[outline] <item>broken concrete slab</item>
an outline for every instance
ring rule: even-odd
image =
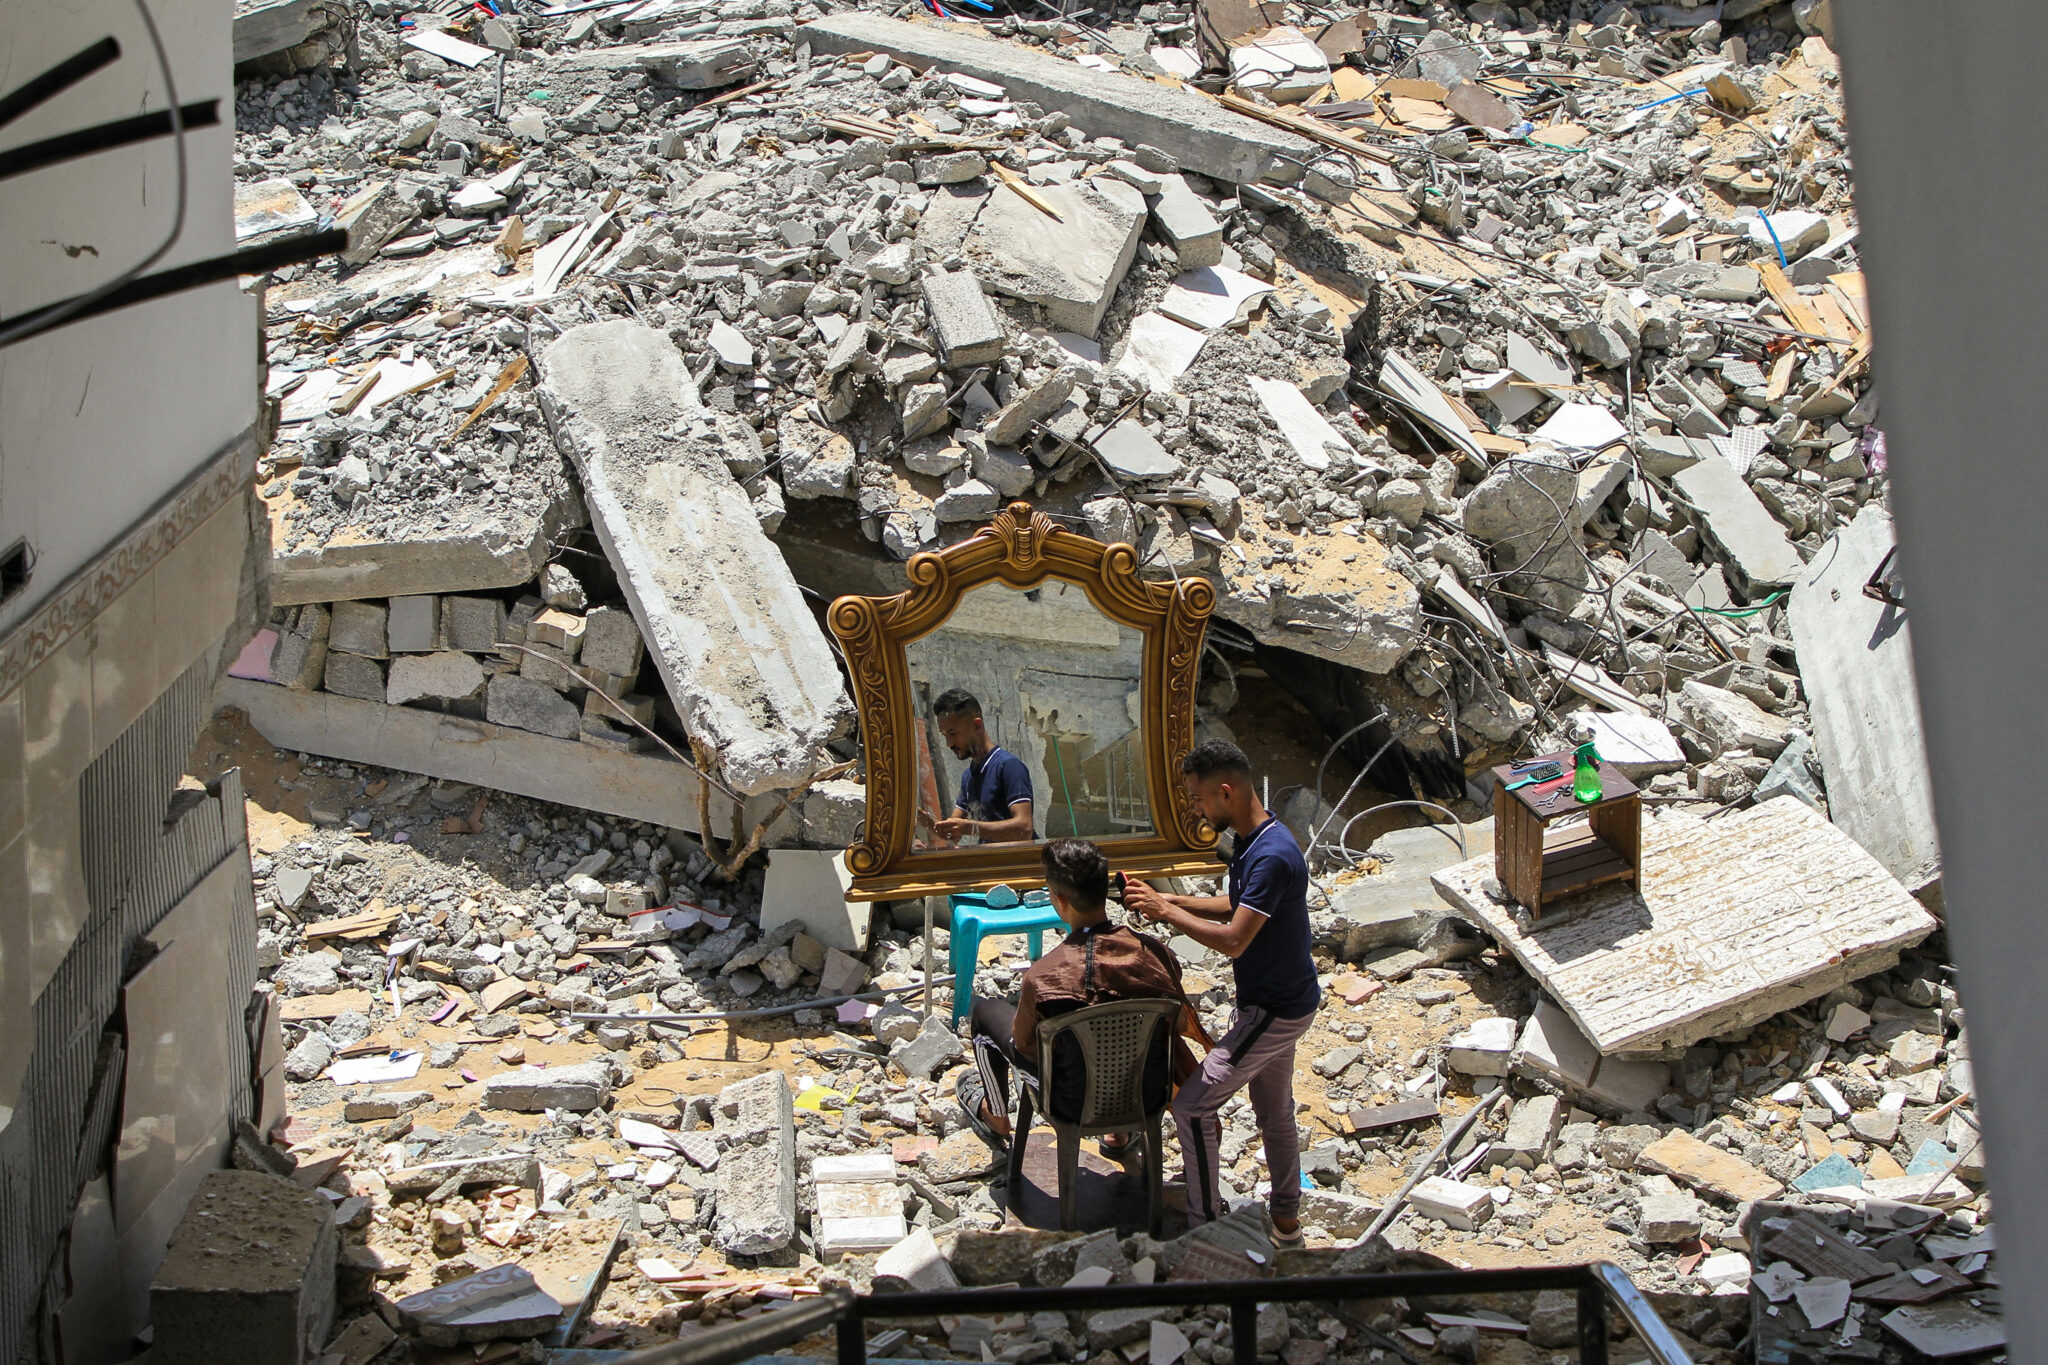
[[[1772,1198],[1783,1188],[1781,1183],[1729,1152],[1722,1151],[1686,1133],[1674,1131],[1642,1148],[1635,1159],[1637,1168],[1662,1174],[1728,1202],[1741,1203]]]
[[[663,754],[619,752],[457,716],[316,692],[308,693],[251,680],[223,679],[220,702],[241,708],[261,735],[279,747],[423,774],[699,833],[698,777],[694,770]],[[864,789],[858,784],[837,781],[813,785],[795,807],[772,824],[765,846],[845,846],[864,803]],[[773,793],[750,799],[736,815],[748,827],[776,815],[781,800]],[[714,789],[709,798],[714,833],[729,831],[736,816],[730,798]]]
[[[1687,678],[1677,699],[1678,708],[1696,735],[1713,747],[1716,754],[1733,750],[1745,750],[1766,758],[1774,757],[1784,750],[1797,729],[1790,720],[1770,713],[1739,694]]]
[[[1904,612],[1863,594],[1862,587],[1895,543],[1888,511],[1873,503],[1820,548],[1794,587],[1787,612],[1816,743],[1827,780],[1830,817],[1912,891],[1919,894],[1939,879],[1941,865],[1912,660],[1910,628]]]
[[[408,1326],[430,1345],[452,1347],[466,1343],[540,1336],[557,1326],[565,1306],[543,1289],[528,1270],[518,1265],[504,1264],[398,1300],[393,1306]]]
[[[742,39],[721,37],[681,41],[605,46],[559,55],[547,63],[550,76],[644,71],[656,84],[687,90],[704,90],[737,83],[754,69],[756,59],[751,44]]]
[[[1051,54],[933,24],[913,23],[866,13],[842,13],[802,26],[796,33],[820,52],[884,52],[922,68],[936,66],[1000,84],[1012,100],[1028,100],[1066,113],[1093,137],[1115,137],[1132,146],[1148,145],[1166,152],[1183,168],[1226,183],[1249,183],[1264,178],[1291,178],[1279,167],[1304,165],[1316,152],[1307,140],[1232,113],[1202,97],[1121,73],[1095,70]]]
[[[1436,872],[1493,850],[1493,821],[1489,819],[1457,827],[1430,825],[1392,831],[1375,840],[1368,851],[1378,870],[1332,885],[1331,933],[1340,961],[1355,962],[1374,949],[1389,946],[1415,947],[1428,926],[1442,917],[1445,909],[1430,880]],[[1464,845],[1452,836],[1462,831]]]
[[[1697,509],[1704,530],[1723,551],[1730,565],[1754,590],[1788,584],[1799,575],[1804,565],[1782,526],[1772,517],[1731,464],[1722,458],[1706,459],[1673,475],[1673,487]]]
[[[1044,187],[1034,192],[1060,215],[1057,221],[1005,184],[987,195],[963,242],[962,251],[980,278],[996,291],[1043,307],[1050,327],[1092,338],[1134,257],[1147,215],[1144,198],[1135,188],[1119,180],[1097,177],[1081,182]]]
[[[842,851],[792,850],[771,852],[762,893],[760,929],[764,938],[780,926],[793,920],[803,924],[803,931],[827,947],[850,953],[864,952],[868,945],[871,906],[847,902],[845,895],[852,882]]]
[[[710,749],[726,782],[745,795],[798,785],[831,761],[823,746],[849,723],[851,708],[833,654],[781,556],[763,533],[746,492],[726,468],[719,429],[698,402],[684,359],[664,334],[623,319],[572,328],[542,354],[543,391],[552,430],[580,471],[597,530],[684,726]]]
[[[583,510],[567,480],[561,480],[553,498],[535,510],[501,509],[469,526],[392,528],[387,532],[346,525],[327,537],[309,536],[290,525],[286,515],[294,496],[288,489],[265,503],[271,514],[272,544],[270,587],[273,603],[282,605],[440,593],[461,593],[516,586],[533,581],[548,561],[550,543],[583,523]]]
[[[717,1172],[717,1214],[715,1234],[719,1247],[728,1254],[765,1255],[786,1247],[796,1234],[796,1146],[793,1103],[786,1075],[776,1070],[733,1083],[720,1092],[713,1131],[723,1149]]]
[[[1154,393],[1167,393],[1194,362],[1208,339],[1206,333],[1178,322],[1157,311],[1149,311],[1134,318],[1116,369],[1140,380]]]
[[[335,1266],[338,1238],[329,1200],[264,1172],[216,1171],[205,1174],[177,1226],[148,1290],[154,1335],[151,1357],[180,1365],[206,1365],[224,1358],[297,1364],[314,1360],[328,1337],[335,1306]]]
[[[582,1113],[600,1107],[611,1093],[611,1075],[608,1063],[598,1061],[509,1071],[490,1077],[484,1085],[483,1107],[531,1113],[560,1108]]]
[[[1421,597],[1413,582],[1394,568],[1386,548],[1375,538],[1365,537],[1346,547],[1345,555],[1300,560],[1284,568],[1276,562],[1270,573],[1226,558],[1220,561],[1217,614],[1252,632],[1261,642],[1315,655],[1371,673],[1388,673],[1415,648],[1421,621]]]
[[[874,1267],[873,1286],[876,1293],[954,1290],[959,1284],[950,1266],[928,1229],[918,1226],[901,1241],[877,1258]]]
[[[281,74],[316,68],[345,53],[349,44],[345,27],[354,21],[350,6],[337,0],[260,0],[256,3],[237,5],[232,24],[232,49],[234,66],[255,62],[264,74]]]
[[[1147,198],[1153,224],[1173,250],[1179,265],[1185,270],[1221,265],[1223,258],[1223,229],[1206,202],[1189,189],[1184,178],[1176,174],[1164,175],[1160,193]]]
[[[1894,964],[1900,952],[1930,934],[1937,923],[1880,864],[1850,838],[1792,798],[1783,798],[1712,821],[1672,815],[1644,821],[1642,886],[1612,885],[1584,893],[1572,921],[1527,934],[1485,888],[1493,879],[1493,858],[1476,859],[1436,875],[1435,884],[1445,899],[1507,947],[1603,1054],[1647,1052],[1731,1033]]]
[[[1307,469],[1320,471],[1329,468],[1333,456],[1349,457],[1354,453],[1349,443],[1296,386],[1285,381],[1251,377],[1248,382],[1275,426],[1294,451],[1299,462]]]

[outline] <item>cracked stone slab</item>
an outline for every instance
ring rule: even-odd
[[[593,520],[657,668],[687,730],[710,744],[725,781],[745,795],[797,785],[831,761],[823,746],[850,722],[851,708],[834,657],[781,555],[761,529],[746,492],[726,468],[718,426],[699,402],[682,356],[664,335],[635,322],[620,320],[573,327],[542,354],[543,394],[555,438],[580,472]]]

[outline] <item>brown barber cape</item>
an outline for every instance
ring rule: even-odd
[[[1184,994],[1180,964],[1171,950],[1157,940],[1122,925],[1107,925],[1097,928],[1076,930],[1027,969],[1020,993],[1013,1039],[1017,1055],[1036,1062],[1039,1020],[1096,1004],[1133,999],[1170,999],[1182,1002],[1181,1027],[1173,1042],[1173,1074],[1177,1082],[1191,1072],[1196,1061],[1186,1039],[1208,1042]]]

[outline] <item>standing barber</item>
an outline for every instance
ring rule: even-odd
[[[1126,886],[1125,905],[1233,959],[1237,1003],[1232,1027],[1178,1092],[1172,1106],[1183,1155],[1191,1228],[1222,1216],[1219,1188],[1220,1110],[1233,1093],[1248,1088],[1271,1178],[1270,1211],[1279,1247],[1300,1245],[1300,1144],[1292,1082],[1297,1041],[1312,1025],[1321,994],[1310,950],[1306,861],[1291,831],[1265,809],[1257,794],[1246,754],[1229,742],[1211,739],[1196,746],[1180,763],[1191,804],[1218,830],[1236,832],[1227,897],[1168,896],[1138,881]]]

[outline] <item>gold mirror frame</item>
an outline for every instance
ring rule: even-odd
[[[1051,578],[1080,587],[1106,618],[1143,634],[1141,734],[1155,833],[1103,839],[1114,870],[1146,878],[1214,870],[1217,833],[1189,804],[1178,775],[1178,759],[1192,747],[1196,688],[1206,622],[1215,605],[1214,586],[1199,577],[1161,583],[1139,577],[1137,552],[1130,544],[1107,544],[1061,527],[1026,503],[1016,501],[974,536],[943,550],[916,554],[906,565],[911,588],[888,597],[842,596],[827,614],[853,682],[866,753],[867,814],[863,837],[846,850],[851,900],[905,899],[1010,884],[1023,887],[1043,880],[1038,842],[912,852],[917,784],[911,684],[905,646],[942,626],[968,590],[992,582],[1025,591]]]

